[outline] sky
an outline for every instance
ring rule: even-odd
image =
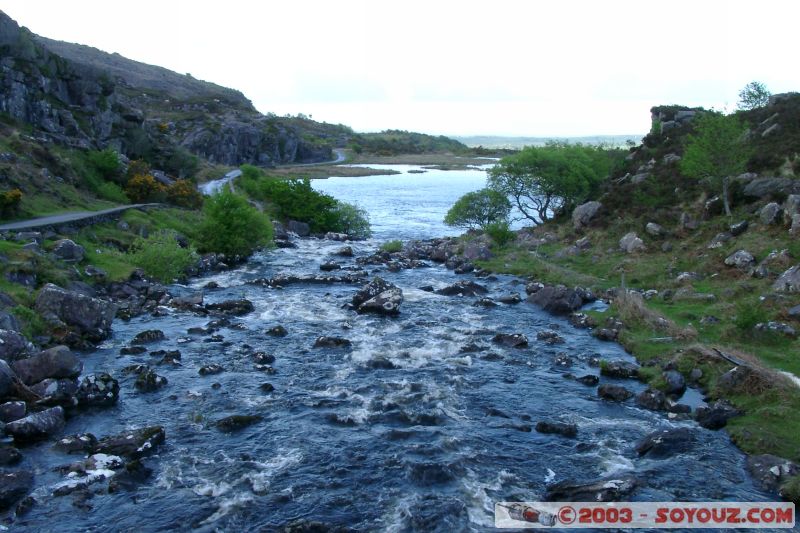
[[[261,112],[281,115],[302,113],[320,121],[346,124],[358,131],[400,129],[450,135],[565,136],[646,134],[650,127],[649,108],[655,105],[672,104],[734,109],[739,89],[752,80],[762,81],[774,93],[800,90],[800,69],[796,69],[796,35],[800,4],[797,0],[725,1],[708,0],[634,1],[521,0],[331,1],[293,0],[274,1],[138,0],[121,8],[107,0],[1,0],[0,9],[33,32],[54,39],[80,43],[240,90]]]

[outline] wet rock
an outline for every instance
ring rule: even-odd
[[[273,278],[261,278],[248,282],[250,284],[273,288],[281,288],[296,284],[328,285],[340,283],[347,284],[363,283],[367,275],[365,271],[357,271],[339,275],[312,275],[279,275]]]
[[[731,234],[735,237],[740,235],[746,232],[749,226],[749,223],[746,219],[737,223],[730,225],[729,230]]]
[[[19,401],[10,401],[12,402],[7,402],[0,405],[0,422],[7,423],[26,417],[27,409],[25,402]]]
[[[254,353],[252,357],[257,364],[271,364],[275,362],[275,356],[271,354],[264,352],[260,351]]]
[[[752,455],[747,457],[746,465],[748,471],[756,483],[762,490],[774,492],[785,482],[794,476],[800,475],[800,467],[798,464],[786,459],[773,455],[765,454],[763,455]]]
[[[170,302],[171,306],[178,309],[193,309],[202,306],[204,298],[203,292],[197,292],[189,295],[173,298]]]
[[[399,314],[399,309],[404,300],[402,290],[394,285],[383,280],[382,278],[376,277],[371,282],[364,286],[353,296],[352,305],[359,313],[371,313],[390,316]]]
[[[128,491],[133,490],[147,480],[152,474],[152,469],[148,468],[140,460],[134,460],[126,463],[123,469],[114,475],[114,477],[109,481],[108,490],[109,494],[123,491]]]
[[[148,454],[165,441],[166,434],[162,426],[151,426],[139,429],[125,431],[119,434],[105,437],[99,440],[93,451],[95,453],[100,453],[136,459]]]
[[[231,300],[205,305],[205,309],[209,311],[216,312],[228,315],[241,316],[254,311],[254,306],[251,301],[244,299],[237,300]]]
[[[577,426],[574,424],[570,424],[558,422],[540,421],[535,425],[535,430],[540,433],[549,434],[558,434],[563,436],[572,438],[577,436]]]
[[[203,376],[214,375],[224,372],[224,368],[218,364],[210,364],[201,367],[198,371],[199,375]]]
[[[604,361],[601,364],[601,375],[616,378],[638,378],[640,366],[634,363],[621,360]]]
[[[520,333],[514,334],[497,333],[492,339],[492,342],[502,346],[514,348],[523,348],[528,346],[528,340],[525,335]]]
[[[166,339],[165,335],[163,331],[153,329],[155,330],[146,330],[141,332],[137,334],[131,342],[131,344],[138,345],[151,343],[161,341]]]
[[[49,405],[47,406],[59,405],[69,407],[76,405],[76,401],[74,396],[77,391],[78,384],[76,379],[51,379],[49,378],[31,386],[30,390],[43,398],[37,403],[40,405]]]
[[[271,336],[276,337],[284,337],[288,335],[287,329],[281,325],[277,325],[267,330],[266,333]]]
[[[322,263],[319,267],[321,271],[330,272],[330,271],[339,270],[342,268],[340,264],[337,263],[332,261],[327,261],[329,262]]]
[[[656,431],[646,436],[636,443],[635,449],[638,455],[652,458],[661,459],[691,450],[695,442],[694,434],[692,430],[685,428],[675,428]]]
[[[585,385],[590,386],[596,386],[599,382],[599,377],[594,375],[585,375],[576,378],[576,381]]]
[[[797,293],[800,292],[800,264],[788,269],[779,277],[773,285],[773,289],[777,291]]]
[[[501,296],[496,300],[504,304],[511,305],[521,303],[522,299],[518,293],[513,293]]]
[[[0,359],[10,362],[26,357],[32,347],[25,337],[17,331],[5,330],[0,329]]]
[[[584,483],[567,480],[548,486],[543,500],[547,501],[595,502],[607,502],[624,500],[638,485],[637,480],[630,476],[620,476],[622,477],[605,478],[594,482]]]
[[[143,346],[127,346],[129,347],[124,347],[120,349],[120,355],[136,355],[141,354],[146,352],[148,349]]]
[[[573,210],[572,217],[573,226],[575,230],[580,230],[592,224],[601,210],[602,208],[602,203],[595,201],[590,201],[578,206]]]
[[[598,395],[601,399],[622,402],[632,397],[633,393],[624,387],[612,384],[603,384],[598,387]]]
[[[469,273],[475,271],[475,265],[469,262],[464,262],[454,268],[454,274],[464,274]]]
[[[93,343],[105,339],[110,335],[111,325],[117,310],[117,306],[110,302],[96,298],[92,298],[75,292],[70,292],[52,284],[47,284],[40,291],[35,302],[35,310],[47,321],[56,326],[66,327],[74,331],[77,335],[82,336]]]
[[[333,252],[333,255],[343,257],[353,257],[354,255],[353,250],[351,246],[345,246],[341,248],[340,248]]]
[[[72,435],[60,439],[53,445],[53,449],[60,452],[70,454],[89,454],[96,446],[98,442],[95,436],[90,433],[86,433],[82,434]]]
[[[621,250],[629,254],[643,251],[647,248],[641,238],[634,232],[629,232],[620,239],[619,246]]]
[[[263,392],[264,393],[270,393],[274,391],[274,386],[270,383],[266,382],[259,385],[259,390]]]
[[[735,267],[741,271],[748,272],[752,270],[756,263],[755,257],[749,252],[745,250],[739,250],[728,256],[724,261],[725,265]]]
[[[77,377],[82,372],[83,364],[66,346],[57,346],[25,359],[18,360],[11,365],[16,374],[25,384],[30,385],[48,378],[60,379]]]
[[[545,286],[529,295],[527,301],[541,307],[547,312],[555,314],[569,314],[579,309],[584,303],[584,292],[559,285],[560,286]],[[526,292],[528,291],[528,287],[526,287]]]
[[[167,385],[168,381],[166,377],[156,374],[153,370],[148,367],[144,367],[138,374],[134,383],[135,388],[141,392],[153,392]]]
[[[205,289],[216,289],[220,287],[218,283],[214,281],[207,282],[204,286]]]
[[[0,445],[0,467],[14,465],[18,463],[22,460],[22,454],[15,447],[7,445]]]
[[[39,400],[41,398],[29,389],[19,378],[5,360],[0,359],[0,398],[11,396],[30,402]]]
[[[32,472],[24,470],[13,472],[4,472],[0,473],[0,511],[4,511],[10,508],[29,493],[33,488],[33,483],[34,477]]]
[[[299,519],[291,522],[276,530],[277,533],[350,533],[353,531],[345,527],[331,525],[323,522],[308,520],[310,519]]]
[[[58,258],[64,261],[71,262],[79,262],[83,260],[85,256],[85,249],[70,239],[61,239],[55,243],[52,253]]]
[[[497,307],[497,305],[492,299],[487,297],[483,297],[475,301],[473,304],[474,307],[482,307],[486,308]]]
[[[695,418],[699,425],[707,429],[716,430],[723,428],[731,418],[742,415],[741,411],[735,408],[725,401],[718,401],[713,403],[708,407],[701,407],[696,410]]]
[[[564,338],[559,335],[553,331],[541,331],[537,333],[537,340],[542,341],[549,344],[560,344],[565,342]]]
[[[476,296],[485,294],[489,291],[485,287],[477,283],[468,280],[464,280],[435,291],[438,294],[448,296]]]
[[[668,370],[662,373],[662,377],[665,383],[664,392],[669,395],[680,397],[686,390],[686,383],[682,374],[676,370]]]
[[[222,431],[229,432],[239,430],[254,424],[264,419],[262,416],[256,415],[232,415],[219,420],[215,422],[215,426]]]
[[[568,320],[574,327],[586,329],[596,326],[596,321],[591,317],[585,313],[575,312],[570,315]]]
[[[309,224],[302,222],[294,220],[290,220],[287,225],[288,231],[293,233],[301,237],[308,237],[310,234],[310,228]]]
[[[116,404],[118,400],[120,387],[118,381],[106,372],[99,372],[86,375],[81,381],[75,396],[79,406],[86,407],[106,407]]]
[[[592,331],[592,335],[599,340],[609,342],[614,342],[618,340],[619,330],[607,328],[598,328]]]
[[[350,340],[339,337],[334,337],[322,336],[317,338],[313,346],[315,348],[348,348],[352,346],[352,344]]]
[[[13,437],[18,442],[31,442],[48,438],[56,434],[62,430],[65,423],[63,407],[57,406],[40,412],[32,414],[6,425],[6,432]]]
[[[656,411],[663,411],[667,410],[669,405],[665,394],[659,390],[649,388],[636,395],[635,400],[636,405],[645,409]]]

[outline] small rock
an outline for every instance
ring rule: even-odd
[[[522,334],[512,334],[498,333],[493,337],[492,342],[503,346],[515,348],[523,348],[528,346],[528,340],[526,336]]]
[[[585,375],[576,378],[576,381],[585,385],[590,386],[596,386],[599,382],[599,377],[594,375]]]
[[[626,498],[637,487],[638,483],[636,479],[630,476],[606,478],[597,481],[586,483],[567,480],[548,486],[543,500],[547,501],[582,502],[604,502],[619,501]]]
[[[444,288],[434,291],[438,294],[448,296],[476,296],[485,294],[489,291],[485,287],[477,283],[470,281],[459,281],[459,282]]]
[[[610,361],[603,361],[601,364],[601,375],[617,378],[638,378],[640,366],[634,363],[621,360],[612,360]]]
[[[90,433],[83,433],[85,434],[72,435],[59,439],[53,446],[54,449],[60,452],[70,454],[80,453],[81,454],[88,454],[94,449],[98,442],[95,436]]]
[[[203,376],[214,375],[224,372],[224,368],[218,364],[208,364],[210,365],[205,365],[201,367],[198,371],[199,375]]]
[[[99,372],[87,375],[82,379],[75,394],[78,405],[86,407],[104,407],[116,404],[118,400],[120,387],[118,381],[106,372]]]
[[[116,435],[105,437],[99,440],[93,451],[95,453],[99,453],[130,458],[139,458],[153,451],[156,447],[164,442],[166,436],[163,427],[159,426],[152,426],[134,430],[128,430]]]
[[[746,461],[747,469],[758,486],[763,490],[775,492],[785,481],[794,476],[800,475],[800,466],[794,462],[772,455],[766,454],[764,455],[754,455],[748,456]]]
[[[231,300],[205,305],[205,309],[209,311],[216,312],[228,315],[241,316],[254,311],[255,307],[251,301],[244,299],[237,300]]]
[[[135,388],[141,392],[153,392],[167,385],[168,381],[166,378],[157,374],[150,368],[147,367],[139,372],[134,384]]]
[[[563,436],[572,438],[577,436],[577,427],[575,424],[571,424],[556,422],[541,421],[536,424],[535,429],[537,432],[547,434],[558,434]]]
[[[701,407],[696,410],[695,418],[699,425],[707,429],[716,430],[723,428],[731,418],[741,415],[743,413],[726,402],[722,401],[716,401],[708,407]]]
[[[730,225],[729,229],[730,233],[735,237],[740,235],[746,232],[749,226],[749,223],[746,219],[737,223]]]
[[[666,395],[661,391],[649,388],[636,395],[635,399],[635,403],[639,406],[646,409],[657,411],[662,411],[667,410],[668,406]]]
[[[284,337],[288,335],[288,331],[281,325],[277,325],[267,330],[266,333],[271,336],[276,337]]]
[[[331,261],[327,261],[327,262],[321,264],[319,268],[322,271],[328,272],[341,269],[341,265],[335,262]]]
[[[29,493],[33,488],[33,481],[34,477],[32,472],[24,470],[13,472],[0,472],[0,511],[4,511],[10,508]]]
[[[729,266],[733,266],[742,271],[748,272],[752,270],[756,263],[755,257],[749,252],[745,250],[739,250],[728,256],[724,261],[725,265]]]
[[[781,223],[783,216],[783,211],[779,204],[775,202],[771,202],[766,205],[760,210],[759,215],[762,223],[766,225],[773,225]]]
[[[228,432],[239,430],[261,421],[263,417],[256,415],[234,415],[218,420],[214,425],[219,429]]]
[[[601,399],[621,402],[626,400],[633,396],[633,393],[627,389],[621,386],[610,384],[603,384],[598,387],[598,395]]]
[[[662,377],[665,382],[665,388],[664,392],[669,395],[680,396],[686,391],[686,383],[682,374],[676,370],[668,370],[662,373]]]
[[[348,348],[352,346],[352,342],[347,339],[336,337],[321,336],[317,338],[313,346],[315,348]]]
[[[25,402],[19,401],[10,401],[12,402],[7,402],[0,405],[0,422],[7,423],[15,421],[25,417],[27,413],[27,408]]]
[[[695,440],[694,434],[690,429],[684,428],[678,428],[676,429],[667,429],[654,432],[646,436],[638,442],[635,447],[637,453],[641,456],[646,456],[653,458],[661,459],[690,450],[694,444]]]
[[[663,236],[667,233],[662,226],[653,222],[646,223],[645,231],[650,235],[655,237],[659,237]]]
[[[61,239],[55,243],[53,250],[53,254],[61,260],[69,262],[79,262],[83,260],[85,256],[85,249],[70,239]]]
[[[18,463],[22,460],[22,454],[15,447],[7,445],[0,445],[0,467],[14,465]]]
[[[270,383],[266,383],[266,382],[259,385],[259,389],[263,392],[266,393],[270,393],[274,391],[274,386]]]
[[[138,345],[161,341],[166,339],[163,331],[159,330],[146,330],[137,334],[131,342],[131,344]]]
[[[354,254],[351,246],[345,246],[341,248],[340,248],[333,252],[333,255],[344,257],[353,257]]]
[[[621,238],[619,242],[619,246],[621,250],[627,253],[634,253],[644,251],[646,247],[643,241],[639,238],[635,232],[630,232]]]
[[[541,331],[537,333],[537,340],[545,342],[549,344],[560,344],[565,342],[564,338],[553,331]]]

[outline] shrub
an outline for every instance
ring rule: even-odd
[[[21,201],[23,197],[23,193],[17,188],[0,193],[0,214],[4,218],[12,217],[18,214]]]
[[[88,155],[88,160],[91,165],[97,172],[100,177],[105,180],[117,180],[120,176],[120,172],[121,166],[117,152],[110,148],[100,151],[91,151]]]
[[[355,239],[365,239],[370,237],[371,233],[370,223],[367,212],[363,209],[355,205],[344,202],[338,201],[331,211],[334,219],[332,231],[346,234]]]
[[[484,229],[485,231],[491,238],[496,245],[501,247],[514,240],[516,236],[515,232],[510,229],[508,222],[504,221],[497,221],[486,225]]]
[[[134,176],[130,179],[126,187],[125,192],[132,202],[138,203],[151,202],[165,202],[167,195],[166,188],[160,183],[150,174],[142,174]]]
[[[144,270],[147,275],[165,283],[171,282],[184,276],[187,269],[191,267],[197,259],[197,255],[192,248],[182,248],[177,241],[177,233],[171,230],[160,230],[145,238],[139,238],[134,241],[128,252],[132,263]]]
[[[402,241],[398,240],[392,240],[388,241],[381,245],[380,249],[385,252],[393,253],[402,251]]]
[[[511,205],[506,195],[491,189],[484,188],[480,190],[467,193],[457,200],[447,213],[443,222],[448,225],[468,228],[485,227],[489,224],[500,221],[506,221],[511,209]]]
[[[249,204],[246,199],[226,190],[206,200],[203,209],[205,217],[199,231],[199,237],[200,247],[203,251],[223,253],[230,256],[248,256],[258,248],[272,242],[272,225],[267,217]]]
[[[147,175],[151,174],[151,167],[146,161],[139,159],[130,162],[127,170],[125,179],[125,183],[135,176],[142,175]]]
[[[748,334],[753,334],[755,326],[759,323],[768,322],[768,317],[765,311],[757,305],[743,303],[737,306],[736,310],[736,314],[733,322],[736,328],[743,333]]]
[[[175,205],[191,209],[199,209],[203,203],[203,196],[190,180],[180,179],[167,188],[167,201]]]

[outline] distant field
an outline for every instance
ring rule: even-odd
[[[451,137],[470,147],[474,147],[483,146],[484,148],[499,149],[518,149],[527,146],[542,146],[551,141],[560,141],[572,143],[595,144],[602,144],[621,147],[626,146],[628,139],[639,145],[644,134],[632,134],[630,135],[604,135],[577,137],[514,137],[492,136],[477,136]]]

